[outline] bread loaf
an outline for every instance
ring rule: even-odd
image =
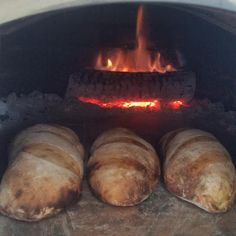
[[[115,128],[104,133],[96,139],[91,149],[91,156],[88,163],[88,173],[89,183],[93,191],[98,198],[107,203],[118,206],[130,206],[138,204],[147,198],[152,192],[156,186],[159,180],[160,168],[158,156],[152,146],[147,142],[129,130],[122,128]]]
[[[168,190],[177,196],[209,212],[213,213],[224,212],[228,210],[233,203],[235,198],[236,184],[236,178],[235,169],[230,156],[227,151],[212,134],[196,129],[182,129],[171,132],[164,136],[161,142],[162,152],[165,158],[163,169],[164,175],[164,180]]]
[[[57,213],[69,205],[77,201],[80,191],[81,182],[83,175],[83,162],[84,150],[76,134],[70,129],[57,125],[38,124],[23,131],[15,138],[10,148],[9,161],[9,165],[2,179],[0,186],[0,213],[19,220],[30,221],[36,221],[48,217]]]

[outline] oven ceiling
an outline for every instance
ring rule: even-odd
[[[38,1],[26,0],[16,0],[12,1],[6,0],[0,0],[0,24],[6,23],[20,18],[45,12],[78,6],[81,6],[97,4],[127,2],[131,2],[126,0],[42,0]],[[224,9],[232,11],[236,11],[236,0],[152,0],[154,1],[143,0],[142,2],[149,2],[176,3],[191,4],[211,7],[216,8]],[[132,0],[132,2],[140,2],[141,1],[136,0]]]

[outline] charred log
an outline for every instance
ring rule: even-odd
[[[82,70],[77,73],[70,76],[69,82],[66,94],[66,98],[73,97],[90,97],[106,99],[133,98],[131,99],[156,98],[168,100],[175,99],[183,99],[187,101],[191,100],[193,98],[195,89],[195,73],[188,71],[179,71],[162,74],[154,72],[139,72],[135,73],[91,70]]]

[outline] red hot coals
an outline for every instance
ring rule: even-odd
[[[82,97],[78,97],[78,100],[82,102],[94,105],[96,105],[102,108],[110,109],[114,108],[127,109],[143,110],[144,109],[154,111],[159,111],[164,107],[162,106],[167,107],[174,110],[177,110],[183,107],[188,107],[187,103],[183,100],[176,100],[170,101],[167,103],[162,102],[157,99],[129,100],[130,99],[124,100],[126,99],[108,100],[108,101],[96,98],[89,97],[85,97],[81,96]]]
[[[114,108],[127,109],[131,108],[142,109],[147,109],[155,111],[159,111],[161,109],[161,105],[158,99],[150,99],[136,100],[124,99],[108,100],[108,101],[96,98],[89,97],[85,97],[81,96],[82,97],[78,97],[79,100],[85,103],[96,105],[102,108],[107,108],[109,109]]]

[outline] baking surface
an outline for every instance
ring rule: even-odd
[[[188,203],[178,199],[169,193],[161,186],[158,187],[148,200],[137,206],[133,207],[115,207],[107,205],[97,200],[91,193],[85,181],[84,182],[82,195],[78,203],[70,208],[54,217],[34,223],[29,223],[13,220],[0,215],[0,235],[8,236],[12,235],[23,236],[27,235],[42,236],[51,235],[66,236],[70,235],[74,236],[93,235],[114,236],[118,235],[131,236],[150,236],[154,235],[163,236],[226,236],[231,236],[236,235],[236,205],[228,212],[224,214],[218,214],[212,215]]]

